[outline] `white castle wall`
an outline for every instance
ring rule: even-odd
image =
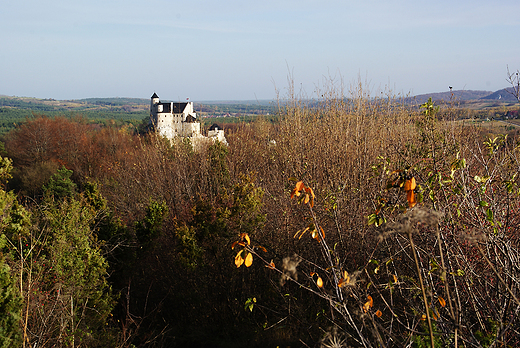
[[[217,140],[223,143],[227,144],[223,130],[218,129],[208,131],[208,138],[204,137],[201,133],[201,128],[200,123],[196,119],[196,114],[193,107],[193,102],[179,103],[161,103],[159,97],[154,93],[151,98],[150,111],[150,123],[156,130],[158,134],[172,140],[177,137],[187,137],[195,139],[203,138]]]

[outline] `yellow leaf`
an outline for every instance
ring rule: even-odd
[[[299,239],[301,239],[305,233],[309,230],[309,227],[308,227],[306,228],[302,231],[302,232],[299,237]],[[296,235],[295,236],[296,238]]]
[[[244,234],[246,235],[244,236],[246,240],[248,245],[250,245],[250,236],[249,238],[248,234]]]
[[[253,255],[251,253],[247,253],[249,254],[247,255],[245,261],[245,265],[246,267],[250,267],[252,265],[253,259]]]
[[[307,204],[309,202],[310,198],[308,194],[305,194],[304,204]]]
[[[376,316],[380,318],[382,316],[382,312],[379,310],[377,310],[375,314]]]
[[[446,301],[441,297],[438,298],[438,299],[441,306],[444,307],[446,306]]]
[[[426,320],[427,316],[426,318],[426,314],[423,314],[421,318],[421,320],[424,320],[422,321]]]
[[[318,277],[317,282],[317,286],[320,288],[324,287],[323,286],[323,281],[321,277]]]
[[[397,283],[398,281],[398,279],[396,275],[392,275],[393,277],[394,283]]]
[[[241,253],[244,251],[242,250],[236,255],[235,260],[235,264],[237,267],[238,268],[244,263],[244,259],[242,258]]]

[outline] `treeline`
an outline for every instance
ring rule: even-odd
[[[139,134],[131,126],[95,125],[69,118],[34,117],[5,135],[0,175],[5,187],[0,191],[2,256],[0,306],[5,308],[0,339],[15,346],[134,347],[334,346],[393,347],[518,345],[520,278],[518,263],[519,193],[517,173],[520,167],[517,135],[496,135],[454,122],[429,101],[418,110],[386,98],[375,104],[362,90],[356,98],[330,95],[317,106],[306,106],[295,99],[279,108],[277,121],[262,118],[230,128],[226,135],[229,146],[216,143],[194,149],[188,140],[171,143],[152,134]]]

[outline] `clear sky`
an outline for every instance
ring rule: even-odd
[[[343,83],[347,89],[361,78],[373,95],[385,89],[397,94],[418,94],[447,91],[449,85],[456,89],[494,91],[506,87],[506,69],[520,70],[520,0],[441,0],[433,1],[411,0],[221,0],[217,1],[137,0],[2,0],[0,6],[0,94],[42,98],[71,99],[94,97],[131,97],[148,98],[155,92],[164,100],[234,100],[273,99],[287,94],[288,78],[293,81],[297,92],[309,97],[316,96],[316,90]]]

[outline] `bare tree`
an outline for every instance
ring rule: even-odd
[[[512,88],[507,90],[520,102],[520,73],[518,69],[516,72],[510,72],[509,67],[507,67],[507,77],[506,79],[509,84],[511,84]]]

